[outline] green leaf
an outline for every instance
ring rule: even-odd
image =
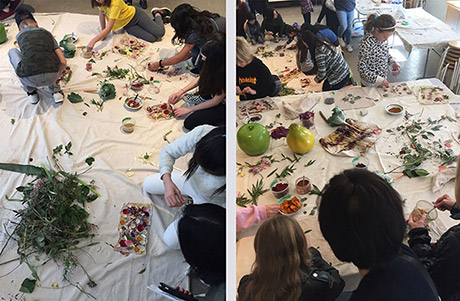
[[[430,129],[433,131],[439,131],[442,127],[442,125],[437,125],[434,127]]]
[[[311,229],[304,231],[304,234],[306,234],[312,231],[312,229]]]
[[[315,185],[313,183],[313,189],[307,194],[311,195],[315,195],[315,194],[320,196],[322,195],[322,191]]]
[[[36,279],[30,279],[26,278],[22,283],[20,288],[20,292],[28,293],[32,293],[34,290],[35,289]]]
[[[68,95],[68,100],[72,103],[78,103],[83,102],[83,101],[82,97],[79,94],[72,92]]]
[[[69,141],[68,143],[65,147],[66,152],[67,152],[71,149],[72,145],[71,141],[70,143]]]
[[[86,158],[85,162],[89,165],[87,166],[91,166],[95,160],[93,157],[90,157]]]
[[[146,269],[145,268],[141,269],[138,273],[139,274],[143,274],[144,273]]]
[[[43,170],[42,168],[36,166],[30,165],[25,165],[9,163],[0,163],[0,169],[5,170],[21,173],[29,175],[38,175],[42,174]]]
[[[428,174],[430,173],[423,169],[412,169],[414,170],[409,169],[405,169],[403,172],[403,174],[410,178],[425,176],[430,175]]]
[[[10,121],[13,126],[15,123],[15,119],[11,119]]]

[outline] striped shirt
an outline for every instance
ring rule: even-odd
[[[347,77],[351,72],[349,67],[347,63],[341,54],[332,46],[334,50],[330,50],[327,46],[321,44],[321,45],[316,47],[315,52],[315,56],[317,67],[317,76],[319,81],[321,81],[327,77],[330,85],[335,85],[339,83]]]

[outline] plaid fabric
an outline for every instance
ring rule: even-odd
[[[313,12],[312,0],[299,0],[299,2],[301,6],[301,11],[302,15],[303,15],[309,12]]]

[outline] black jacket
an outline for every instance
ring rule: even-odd
[[[339,272],[325,261],[321,256],[320,252],[311,246],[309,249],[312,255],[312,267],[304,269],[301,273],[302,289],[302,293],[299,300],[312,301],[319,300],[323,301],[334,300],[339,296],[343,289],[345,284],[343,279],[340,277]],[[245,275],[240,281],[238,289],[238,293],[241,297],[253,275]]]
[[[447,301],[460,300],[460,224],[452,227],[441,236],[437,243],[432,246],[430,244],[431,238],[426,228],[414,228],[409,233],[409,245],[419,258],[432,278],[443,301]],[[460,209],[454,206],[451,212],[451,217],[455,219],[460,219]]]
[[[252,61],[249,64],[242,68],[242,67],[237,66],[237,84],[241,90],[248,86],[257,92],[255,95],[247,94],[241,96],[240,100],[250,100],[258,98],[262,98],[268,96],[273,97],[276,91],[276,86],[274,78],[272,76],[270,71],[266,65],[258,58],[254,57]]]

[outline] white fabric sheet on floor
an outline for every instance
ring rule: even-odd
[[[94,180],[102,197],[86,206],[90,214],[89,221],[98,227],[94,241],[100,244],[84,249],[77,257],[97,285],[94,289],[87,286],[88,279],[80,269],[74,269],[69,278],[100,300],[162,300],[161,296],[147,289],[147,285],[157,285],[162,281],[171,285],[189,286],[185,274],[188,267],[180,251],[168,249],[162,240],[163,231],[178,215],[181,210],[168,208],[161,197],[142,195],[142,183],[145,177],[158,171],[159,151],[168,143],[163,140],[164,133],[173,130],[168,138],[171,142],[184,134],[181,120],[154,121],[148,118],[144,109],[134,112],[127,111],[122,104],[127,95],[133,96],[137,93],[122,87],[129,81],[113,80],[118,92],[116,98],[105,102],[103,110],[99,112],[94,105],[90,104],[90,99],[100,100],[98,95],[82,92],[86,89],[98,89],[98,79],[85,70],[86,59],[80,56],[81,50],[77,48],[76,57],[68,60],[74,74],[64,89],[66,98],[62,105],[55,105],[49,91],[40,91],[41,101],[36,105],[30,104],[9,62],[7,52],[13,45],[18,29],[14,23],[9,27],[7,43],[0,45],[0,121],[2,128],[0,135],[0,162],[47,165],[53,154],[52,150],[59,144],[66,144],[71,140],[73,156],[58,157],[65,171],[81,172],[86,169],[85,159],[91,156],[96,158],[92,168],[80,178],[86,182]],[[116,244],[119,235],[117,230],[121,206],[127,202],[153,202],[153,206],[147,251],[145,255],[130,254],[127,258],[106,244]],[[99,31],[98,16],[63,13],[65,14],[35,14],[39,25],[52,32],[58,42],[67,34],[74,32],[80,37],[76,45],[85,46]],[[31,259],[36,268],[41,280],[32,295],[27,295],[25,299],[44,300],[91,300],[76,288],[65,283],[62,278],[62,268],[51,262],[44,265]],[[21,204],[6,201],[5,196],[20,197],[15,188],[31,181],[32,177],[0,170],[0,219],[2,226],[0,234],[0,249],[5,245],[6,237],[3,225],[14,218],[13,210],[21,208]],[[168,96],[188,84],[193,78],[190,74],[170,77],[146,71],[144,75],[159,80],[160,94],[150,94],[146,86],[138,95],[151,97],[146,104],[159,104],[167,101]],[[31,272],[25,264],[18,265],[17,261],[0,266],[0,296],[5,297],[17,294],[24,278],[31,277]],[[150,45],[145,54],[156,60],[174,55],[177,51],[171,40],[173,29],[167,24],[166,34],[161,41]],[[129,64],[136,66],[135,60],[110,51],[107,56],[93,64],[93,72],[102,72],[107,66],[129,68]],[[121,120],[128,115],[136,120],[134,133],[126,134],[121,129]],[[0,263],[17,258],[15,243],[10,242],[1,258]],[[114,36],[110,34],[103,42],[96,45],[95,51],[112,50]],[[66,97],[71,92],[79,93],[90,107],[83,103],[71,104]],[[186,169],[187,156],[176,161],[176,170],[181,171]],[[152,154],[147,163],[138,157],[147,152]],[[51,282],[59,283],[60,289],[50,289]],[[127,170],[135,173],[128,177]],[[3,276],[13,270],[8,276]]]
[[[430,117],[434,120],[444,115],[456,118],[456,114],[451,105],[447,104],[435,105],[421,105],[414,96],[390,99],[382,98],[376,88],[364,88],[370,97],[378,100],[373,107],[367,108],[368,113],[365,117],[360,115],[360,109],[345,111],[347,117],[379,125],[382,130],[381,136],[374,147],[370,148],[365,156],[370,162],[368,169],[372,171],[386,171],[384,164],[396,159],[387,154],[388,150],[385,133],[386,129],[395,127],[403,122],[403,115],[391,116],[385,112],[385,106],[391,103],[398,103],[404,106],[408,112],[423,119]],[[300,161],[295,164],[296,171],[286,178],[290,185],[289,193],[296,195],[295,188],[295,180],[303,176],[307,177],[321,190],[332,177],[345,169],[353,168],[351,157],[342,157],[329,154],[322,147],[318,140],[335,131],[318,114],[321,110],[328,118],[334,105],[324,105],[324,98],[329,96],[328,92],[320,93],[321,99],[313,109],[315,113],[315,126],[311,130],[315,137],[315,144],[312,150],[300,157]],[[317,195],[307,195],[306,206],[302,207],[294,217],[298,220],[304,230],[313,230],[305,236],[311,246],[318,247],[324,258],[335,266],[346,281],[345,290],[354,289],[359,281],[358,269],[351,264],[338,261],[320,232],[317,219],[317,199]],[[432,179],[437,170],[430,169],[428,164],[424,164],[419,168],[427,168],[431,173],[428,177],[410,179],[406,177],[402,177],[396,180],[393,187],[399,192],[404,201],[404,216],[408,217],[418,200],[426,200],[433,202],[438,197],[445,193],[454,196],[454,181],[449,182],[438,192],[432,193]],[[250,273],[252,264],[255,258],[253,247],[253,241],[258,225],[237,233],[240,239],[237,243],[237,284],[244,274]],[[431,229],[430,234],[434,242],[449,228],[457,223],[451,218],[449,212],[439,212],[439,217],[430,224]],[[293,159],[293,153],[287,145],[286,138],[276,140],[271,139],[270,146],[264,155],[273,155],[278,160],[282,159],[283,154]],[[252,175],[246,167],[243,176],[237,176],[236,183],[237,193],[245,193],[262,175]],[[273,164],[262,172],[264,187],[268,189],[275,176],[266,177],[276,168],[278,174],[288,165],[293,165],[290,161],[285,160]],[[242,164],[246,162],[253,164],[260,160],[260,156],[249,157],[237,146],[237,162]],[[269,190],[257,200],[259,205],[269,205],[274,204],[278,201]],[[410,87],[434,85],[443,85],[439,80],[420,80],[408,83]],[[267,125],[275,120],[278,110],[274,110],[263,113],[263,124]],[[296,101],[300,96],[288,96],[284,97],[271,98],[277,103],[284,101],[291,103]],[[301,123],[297,120],[287,120],[282,116],[276,120],[287,128],[292,122]],[[460,129],[458,118],[456,122],[446,122],[450,129]],[[456,142],[452,142],[452,148],[455,154],[460,153],[460,145]],[[392,145],[392,152],[398,152],[403,145]],[[315,160],[311,166],[306,166],[310,160]],[[392,178],[397,173],[391,173]]]

